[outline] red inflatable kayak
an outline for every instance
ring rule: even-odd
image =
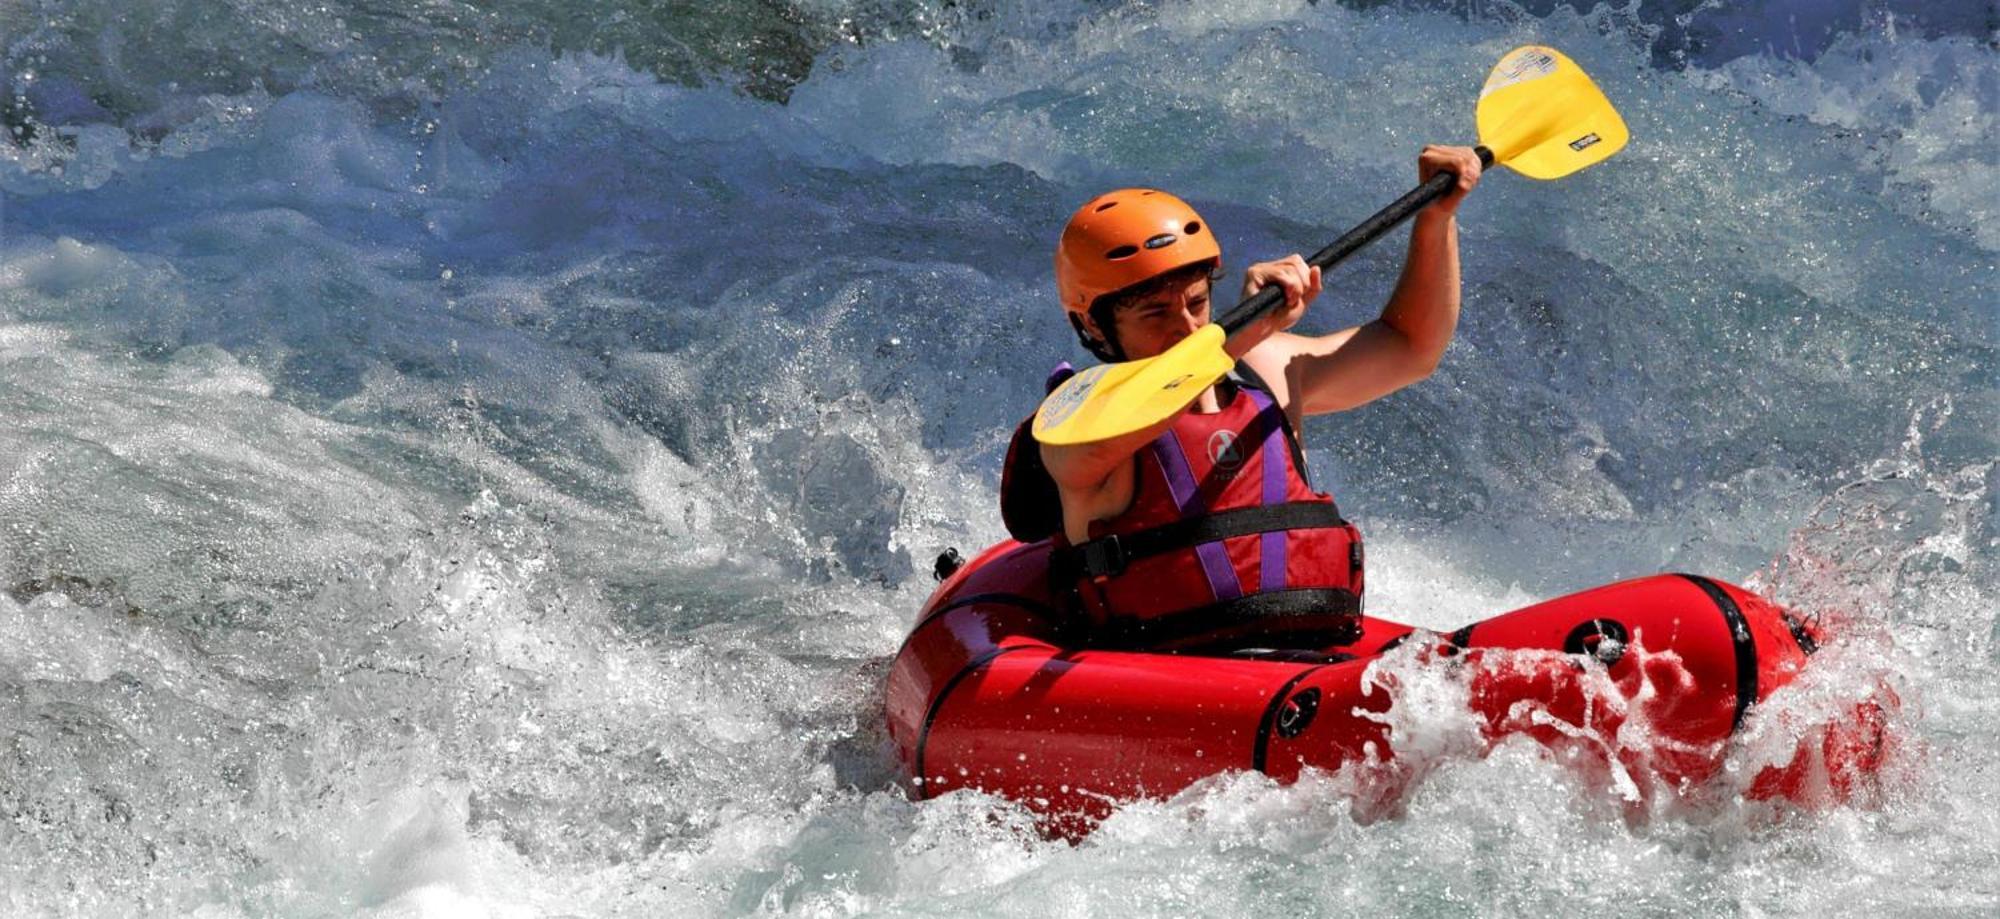
[[[1441,635],[1366,616],[1359,640],[1321,652],[1209,657],[1091,649],[1073,630],[1078,618],[1049,590],[1049,543],[995,545],[945,580],[929,600],[895,659],[887,690],[888,727],[913,794],[921,799],[969,787],[1023,802],[1062,829],[1085,829],[1121,801],[1170,796],[1206,776],[1229,770],[1255,770],[1288,782],[1306,770],[1394,762],[1387,712],[1394,696],[1373,666],[1399,645],[1410,667],[1448,667],[1468,688],[1469,705],[1489,743],[1513,735],[1533,736],[1560,757],[1685,790],[1714,777],[1746,712],[1797,676],[1820,640],[1805,622],[1743,588],[1694,575],[1662,575],[1621,582],[1526,607]],[[1863,705],[1850,727],[1806,741],[1817,748],[1785,765],[1768,767],[1747,786],[1749,797],[1842,798],[1882,757],[1883,719],[1879,706]]]

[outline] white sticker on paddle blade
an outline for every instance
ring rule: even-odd
[[[1042,430],[1048,430],[1062,424],[1085,402],[1101,377],[1107,372],[1111,364],[1093,366],[1076,374],[1066,381],[1044,401],[1038,413],[1038,427]]]
[[[1557,69],[1557,59],[1548,49],[1530,46],[1518,49],[1496,65],[1481,91],[1482,98],[1488,94],[1511,85],[1550,75]]]

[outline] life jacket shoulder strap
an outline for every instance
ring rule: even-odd
[[[1277,411],[1279,425],[1292,457],[1294,465],[1301,480],[1311,487],[1310,473],[1306,461],[1301,441],[1290,420],[1289,414],[1278,406]],[[1245,361],[1238,360],[1230,373],[1241,384],[1260,391],[1275,399],[1275,394],[1266,381]]]
[[[1087,578],[1114,577],[1122,573],[1132,561],[1234,537],[1291,530],[1343,528],[1348,524],[1331,502],[1298,501],[1215,512],[1132,533],[1101,537],[1059,551],[1058,563]]]

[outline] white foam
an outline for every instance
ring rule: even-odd
[[[182,98],[130,133],[106,123],[0,152],[0,725],[14,757],[0,758],[0,902],[21,914],[700,915],[1548,912],[1552,905],[1677,913],[1991,909],[1995,799],[1987,784],[1996,745],[1991,396],[1989,163],[1989,52],[1958,39],[1853,39],[1810,66],[1757,55],[1711,71],[1656,69],[1628,11],[1484,16],[1289,3],[1185,3],[1131,10],[995,10],[986,25],[829,51],[785,107],[720,88],[667,85],[615,58],[513,50],[475,83],[356,100],[336,88]],[[896,789],[880,717],[885,664],[927,591],[930,557],[999,539],[992,489],[1008,429],[1034,404],[1046,366],[1076,352],[1048,300],[1047,245],[1063,213],[1101,185],[1145,181],[1195,198],[1228,244],[1231,261],[1315,246],[1408,186],[1421,142],[1467,138],[1478,76],[1508,46],[1551,41],[1589,68],[1634,126],[1634,146],[1606,165],[1551,185],[1495,173],[1462,216],[1468,294],[1461,336],[1438,377],[1377,406],[1308,426],[1315,470],[1370,535],[1370,612],[1438,629],[1614,578],[1679,567],[1744,579],[1856,635],[1752,721],[1737,771],[1777,762],[1843,702],[1886,678],[1910,704],[1911,778],[1869,806],[1803,814],[1729,801],[1632,813],[1639,780],[1592,785],[1524,742],[1476,754],[1454,683],[1403,671],[1398,729],[1423,772],[1406,797],[1376,795],[1359,769],[1282,786],[1240,773],[1121,811],[1080,846],[1041,838],[1021,808],[965,791],[916,805]],[[1391,241],[1346,266],[1311,328],[1372,317],[1401,258]]]

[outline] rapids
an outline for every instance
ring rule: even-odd
[[[1296,915],[1361,913],[1988,914],[2000,909],[2000,160],[2000,24],[1984,2],[1114,2],[986,3],[818,0],[661,4],[49,0],[0,6],[0,909],[8,916]],[[930,588],[931,557],[996,541],[999,455],[1051,363],[1081,355],[1053,306],[1049,247],[1074,204],[1113,184],[1159,184],[1203,208],[1232,263],[1316,247],[1410,186],[1423,142],[1469,142],[1476,89],[1501,52],[1529,41],[1558,46],[1594,76],[1633,128],[1627,151],[1559,184],[1494,173],[1463,210],[1465,320],[1437,376],[1374,405],[1307,425],[1311,466],[1370,537],[1370,612],[1441,629],[1618,577],[1683,569],[1739,581],[1837,625],[1843,636],[1784,700],[1754,714],[1736,759],[1751,772],[1798,730],[1883,682],[1902,696],[1905,746],[1875,799],[1819,813],[1728,801],[1634,811],[1518,745],[1470,758],[1450,688],[1412,676],[1401,736],[1429,756],[1427,777],[1384,820],[1358,813],[1352,776],[1316,776],[1286,788],[1243,774],[1122,810],[1079,846],[1041,838],[1014,806],[965,791],[915,805],[894,785],[879,699],[885,664]],[[1342,267],[1307,323],[1327,330],[1373,317],[1401,260],[1393,238]]]

